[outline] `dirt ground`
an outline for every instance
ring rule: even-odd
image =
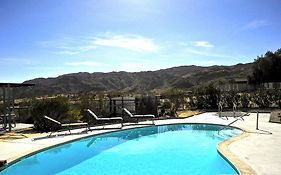
[[[179,118],[185,118],[193,116],[200,113],[200,111],[196,111],[186,110],[185,111],[181,111],[177,112],[177,114]]]
[[[38,136],[42,134],[43,133],[40,133],[36,131],[35,131],[31,128],[27,128],[25,129],[14,131],[2,133],[0,135],[0,142],[11,140],[26,138],[32,137],[34,136]]]

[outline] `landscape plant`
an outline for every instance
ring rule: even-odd
[[[276,50],[278,51],[273,52],[269,51],[264,55],[258,56],[255,60],[253,64],[253,74],[248,77],[250,82],[250,83],[257,84],[272,82],[281,82],[281,49]]]
[[[69,118],[71,117],[68,112],[69,112],[69,104],[67,99],[62,97],[57,97],[59,98],[52,98],[40,100],[37,101],[34,106],[31,112],[32,117],[34,124],[34,126],[35,130],[44,131],[49,131],[56,130],[60,128],[60,126],[54,123],[55,122],[47,121],[43,116],[45,115],[63,123],[65,122],[69,122],[74,119]]]
[[[281,90],[279,89],[274,89],[272,93],[271,92],[272,96],[272,100],[275,105],[279,108],[281,108]]]
[[[239,100],[242,108],[248,108],[250,104],[250,97],[248,93],[243,93],[240,95],[240,99]]]
[[[258,90],[253,93],[252,94],[252,99],[255,104],[260,108],[268,108],[272,106],[272,97],[270,91],[262,89],[260,89]]]
[[[218,107],[218,103],[220,100],[221,93],[220,90],[215,87],[214,84],[210,84],[206,86],[201,86],[195,89],[193,95],[196,98],[190,98],[191,100],[189,101],[190,105],[190,106],[194,105],[198,108],[196,109],[217,109]]]
[[[232,108],[234,104],[237,106],[239,106],[240,102],[240,96],[237,91],[231,90],[230,91],[224,92],[223,91],[222,100],[224,103],[228,108]]]
[[[179,108],[185,106],[185,100],[186,96],[187,96],[185,91],[177,89],[170,89],[162,93],[162,98],[167,99],[169,100],[165,102],[169,102],[170,110],[169,108],[170,114],[168,115],[172,115],[170,116],[175,117],[177,112]],[[167,107],[168,104],[165,104],[165,107],[163,104],[163,108],[165,109],[169,109]]]

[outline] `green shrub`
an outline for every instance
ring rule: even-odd
[[[250,103],[250,99],[249,94],[245,93],[243,93],[240,97],[240,103],[243,108],[248,108]]]
[[[170,106],[171,110],[177,111],[179,108],[185,105],[185,102],[186,92],[182,91],[184,90],[172,89],[170,89],[165,92],[161,94],[163,98],[168,99],[171,104]]]
[[[275,89],[272,94],[272,99],[276,106],[277,104],[278,108],[281,108],[281,90],[279,89]]]
[[[253,101],[258,107],[263,108],[267,108],[272,106],[272,97],[270,92],[266,90],[261,89],[257,91],[252,94],[253,97],[252,98]]]
[[[34,128],[37,130],[42,131],[51,131],[56,130],[60,128],[59,125],[56,124],[43,118],[44,115],[48,116],[58,121],[63,123],[70,120],[68,112],[69,110],[69,105],[67,99],[63,98],[53,98],[51,99],[47,99],[41,100],[36,102],[31,112],[34,124]]]
[[[79,122],[82,121],[83,115],[82,117],[81,110],[79,108],[75,108],[70,110],[69,109],[68,115],[69,113],[70,118],[74,120],[75,122]]]
[[[198,87],[200,88],[195,89],[195,94],[194,92],[195,99],[191,101],[197,106],[197,109],[216,109],[218,106],[218,102],[220,98],[220,90],[216,89],[214,85],[212,84],[207,85],[209,86]]]
[[[239,101],[240,97],[239,95],[236,91],[230,90],[232,91],[225,92],[223,93],[222,98],[223,103],[229,108],[232,108],[235,103],[237,107],[238,105],[239,107],[240,99]]]

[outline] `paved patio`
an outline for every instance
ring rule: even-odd
[[[259,174],[277,175],[281,174],[281,167],[280,169],[281,161],[281,125],[274,123],[268,123],[270,114],[259,114],[259,130],[256,130],[256,118],[257,114],[252,113],[248,116],[244,117],[244,121],[239,120],[232,125],[234,126],[242,128],[248,131],[249,136],[234,142],[229,145],[228,149],[243,161],[249,165]],[[34,141],[30,138],[20,139],[0,142],[0,160],[6,160],[10,162],[22,156],[38,150],[62,143],[88,136],[111,131],[118,129],[110,129],[108,130],[97,130],[86,133],[70,135],[38,140]],[[204,113],[196,116],[184,119],[179,119],[159,120],[155,121],[156,125],[178,123],[210,123],[227,125],[236,119],[231,117],[227,120],[220,118],[214,113]],[[139,127],[135,125],[123,127],[125,129],[135,127]],[[109,128],[118,127],[118,125],[110,125]],[[82,129],[73,131],[74,132],[79,133]]]

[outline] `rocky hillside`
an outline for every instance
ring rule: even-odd
[[[47,95],[77,93],[85,92],[106,91],[148,91],[157,89],[178,88],[188,88],[213,81],[222,80],[228,80],[232,78],[243,77],[247,77],[251,72],[252,63],[247,64],[239,64],[232,66],[213,66],[209,67],[193,66],[184,66],[176,67],[154,71],[138,72],[131,73],[127,72],[94,73],[82,72],[62,75],[55,78],[39,78],[27,81],[24,83],[36,83],[34,90],[36,96]],[[27,91],[24,93],[31,93]]]

